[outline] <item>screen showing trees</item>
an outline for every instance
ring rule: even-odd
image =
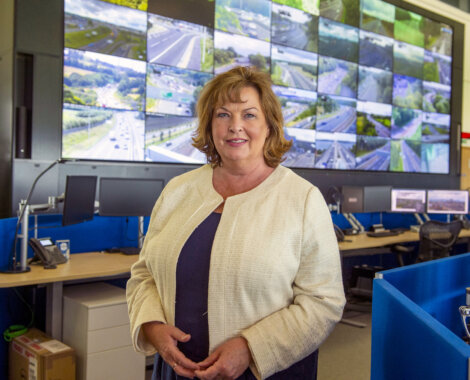
[[[449,168],[452,83],[452,51],[453,31],[450,26],[380,0],[176,0],[169,2],[160,0],[64,0],[63,134],[61,155],[66,158],[203,164],[205,156],[191,146],[192,136],[197,124],[195,106],[201,87],[215,75],[238,65],[255,66],[271,76],[274,90],[283,107],[285,136],[294,142],[283,163],[289,167],[326,169],[435,173],[449,173]]]

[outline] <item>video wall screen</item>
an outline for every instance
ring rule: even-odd
[[[274,90],[282,104],[285,122],[285,136],[294,142],[286,156],[285,165],[294,168],[433,173],[449,174],[452,84],[452,54],[453,30],[451,26],[380,0],[172,0],[65,0],[62,157],[80,159],[204,164],[206,158],[190,144],[197,122],[195,107],[201,88],[215,75],[238,65],[252,65],[271,75]]]

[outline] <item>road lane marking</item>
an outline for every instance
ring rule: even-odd
[[[188,67],[189,61],[192,55],[192,53],[195,43],[196,38],[197,40],[197,36],[193,36],[190,41],[183,55],[183,56],[177,65],[178,67],[182,67],[184,68]]]
[[[151,60],[150,62],[154,62],[160,58],[160,57],[164,55],[176,45],[187,35],[184,34],[179,38],[172,44],[162,52]]]

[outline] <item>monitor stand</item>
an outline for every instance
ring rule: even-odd
[[[462,227],[465,229],[470,229],[470,222],[466,215],[461,214],[453,217],[457,220],[460,220],[462,223]]]
[[[354,213],[343,213],[343,215],[350,224],[353,227],[351,228],[357,232],[355,233],[360,233],[365,231],[365,228],[353,214]]]
[[[419,230],[421,226],[419,225],[410,225],[410,231],[414,232],[419,233]]]
[[[418,213],[414,213],[414,216],[418,223],[417,225],[411,225],[410,227],[410,231],[419,233],[420,226],[424,223],[423,218],[425,221],[429,221],[430,219],[427,213],[423,213],[422,216]]]

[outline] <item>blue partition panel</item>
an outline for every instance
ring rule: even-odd
[[[470,347],[461,338],[464,332],[458,308],[465,303],[465,287],[470,286],[470,254],[453,257],[382,272],[383,278],[374,280],[373,299],[371,376],[372,380],[391,379],[425,379],[429,380],[438,379],[467,380],[470,354]]]
[[[431,261],[403,268],[399,268],[387,271],[383,273],[383,277],[392,285],[402,292],[411,300],[460,337],[464,334],[464,330],[458,310],[458,307],[465,304],[465,288],[470,286],[470,254],[464,254],[434,261]]]

